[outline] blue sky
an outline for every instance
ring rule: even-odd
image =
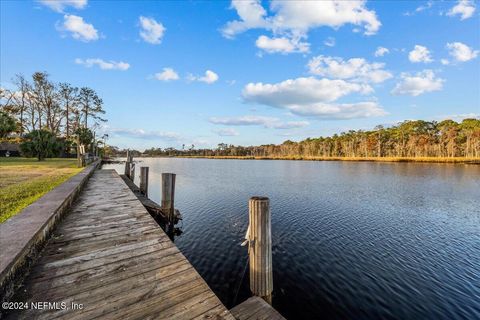
[[[464,117],[477,117],[480,113],[480,21],[478,1],[333,1],[187,1],[114,1],[61,0],[55,1],[1,1],[1,86],[10,88],[15,73],[31,74],[36,71],[48,71],[53,81],[67,81],[74,85],[93,87],[103,99],[109,122],[103,130],[110,134],[110,144],[141,149],[152,147],[179,147],[183,144],[205,147],[214,146],[221,142],[244,145],[279,143],[287,139],[298,140],[355,129],[370,129],[379,124],[391,124],[407,119],[439,120],[449,117],[460,120]]]

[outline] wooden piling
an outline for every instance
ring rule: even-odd
[[[147,197],[148,197],[148,181],[149,167],[145,167],[143,166],[141,167],[140,168],[140,182],[139,189],[140,187],[140,192]]]
[[[161,205],[163,213],[166,215],[170,226],[173,226],[174,220],[174,201],[175,185],[175,181],[176,175],[172,173],[162,173],[162,196]]]
[[[77,149],[76,147],[77,153],[77,167],[83,167],[82,154],[81,156],[80,150],[80,146],[78,141],[77,144]]]
[[[252,197],[249,201],[249,227],[247,236],[249,241],[250,286],[250,288],[253,294],[262,298],[271,305],[272,303],[273,280],[272,269],[272,249],[271,226],[271,215],[268,197]]]
[[[129,178],[132,180],[130,181],[134,181],[135,177],[135,165],[134,163],[130,163],[130,173]]]
[[[39,208],[30,211],[31,217],[36,217],[33,222],[28,219],[18,220],[13,223],[0,224],[0,237],[2,280],[6,277],[6,270],[13,268],[14,263],[4,263],[3,258],[8,257],[18,262],[19,255],[12,254],[18,249],[25,253],[25,243],[29,239],[30,252],[38,253],[38,259],[32,260],[30,254],[22,258],[25,262],[16,272],[26,279],[20,288],[15,287],[17,295],[13,298],[4,295],[6,288],[0,288],[0,299],[11,305],[29,305],[25,310],[10,310],[0,309],[1,315],[14,319],[51,319],[57,316],[62,319],[91,319],[102,317],[112,319],[150,319],[155,316],[165,319],[235,320],[231,314],[173,242],[168,238],[134,195],[113,170],[95,170],[80,196],[82,201],[75,201],[60,220],[52,211],[49,224],[57,223],[56,227],[51,226],[49,233],[56,234],[60,231],[64,236],[54,236],[46,242],[44,250],[37,252],[40,233],[28,235],[33,223],[37,223],[39,228],[46,228],[45,223],[36,214]],[[42,309],[29,307],[37,301],[55,301],[64,297],[72,301],[68,308],[54,308],[61,305],[58,301],[50,309],[41,302]],[[63,197],[46,198],[44,211],[48,212],[54,203],[64,207]],[[17,244],[15,239],[4,234],[4,230],[14,237],[13,228],[17,228],[23,242]],[[8,247],[13,243],[14,252]],[[21,274],[28,267],[31,271]],[[21,217],[23,213],[12,218]]]
[[[129,177],[130,179],[130,172],[131,168],[130,170],[131,163],[130,158],[130,153],[128,149],[127,151],[125,167],[125,173],[124,171],[125,176]]]

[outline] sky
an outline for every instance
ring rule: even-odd
[[[480,10],[478,1],[277,1],[133,1],[42,0],[38,1],[0,1],[0,86],[12,89],[12,78],[18,73],[29,75],[36,71],[47,71],[54,82],[68,82],[79,87],[87,86],[95,89],[103,99],[108,121],[101,130],[109,134],[109,144],[124,148],[177,147],[193,145],[197,148],[213,147],[220,143],[240,145],[258,145],[330,135],[350,130],[369,130],[378,125],[390,125],[409,119],[438,120],[449,118],[459,121],[467,117],[480,117]]]

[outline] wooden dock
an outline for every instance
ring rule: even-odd
[[[7,314],[7,319],[91,319],[95,318],[110,319],[235,319],[189,262],[152,218],[144,207],[114,170],[96,170],[84,190],[73,206],[54,230],[53,234],[12,301],[29,302],[30,309]],[[41,310],[33,310],[31,302],[37,303],[41,302],[58,303]]]
[[[285,318],[262,298],[255,296],[248,299],[244,302],[236,306],[232,309],[230,311],[234,317],[238,320],[284,320]]]

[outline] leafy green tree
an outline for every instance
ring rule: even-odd
[[[29,133],[24,137],[25,141],[20,145],[20,147],[24,155],[28,157],[37,157],[39,161],[49,158],[58,156],[63,148],[63,144],[52,132],[45,130],[34,130]]]
[[[16,130],[16,123],[15,119],[6,113],[7,112],[0,111],[0,138],[5,138],[9,135],[8,134]]]
[[[119,148],[115,146],[109,146],[109,145],[104,147],[104,156],[108,157],[117,155],[119,152]]]
[[[460,125],[463,135],[465,142],[464,148],[465,152],[465,156],[470,157],[478,157],[480,154],[479,150],[480,148],[480,119],[468,118],[464,119]]]
[[[82,87],[79,92],[78,98],[78,102],[80,107],[81,112],[83,113],[83,119],[84,127],[88,128],[88,119],[90,118],[94,120],[95,123],[99,121],[104,122],[107,121],[101,117],[100,114],[105,114],[105,111],[103,109],[103,101],[97,94],[93,89],[86,87]]]
[[[94,136],[93,131],[87,128],[81,127],[76,130],[75,133],[78,139],[78,141],[81,145],[85,145],[87,147],[91,145],[93,142]]]

